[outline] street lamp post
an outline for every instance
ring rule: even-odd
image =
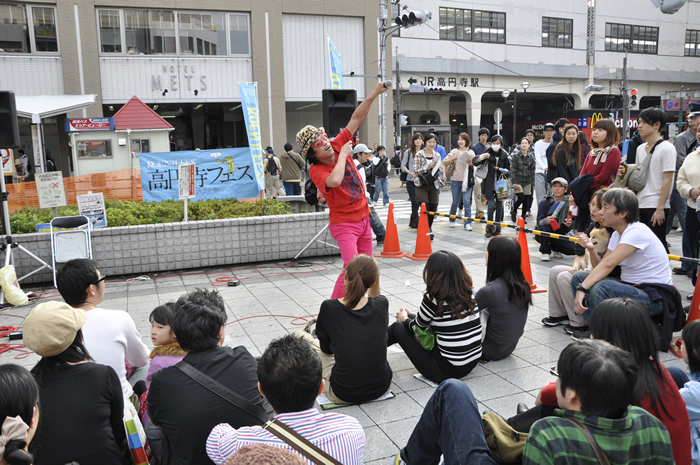
[[[513,90],[513,98],[514,96],[513,105],[513,126],[512,133],[513,135],[512,140],[512,144],[514,147],[516,143],[516,139],[517,121],[517,88]],[[525,93],[530,84],[528,81],[523,81],[520,85]],[[501,93],[504,99],[507,99],[511,92],[505,88]]]

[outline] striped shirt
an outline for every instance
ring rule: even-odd
[[[345,465],[360,465],[364,462],[365,440],[364,431],[356,419],[348,416],[336,413],[321,414],[314,408],[298,412],[277,414],[273,417],[288,426],[315,445]],[[223,423],[214,427],[206,442],[206,451],[210,459],[218,465],[224,465],[228,457],[245,445],[256,444],[265,444],[290,450],[294,449],[265,429],[259,428],[243,427],[236,430],[228,424]],[[309,464],[313,463],[305,459]]]
[[[460,319],[453,319],[447,306],[445,306],[442,316],[438,317],[435,313],[437,308],[436,302],[424,297],[414,320],[410,321],[410,328],[415,332],[415,325],[424,330],[431,328],[436,336],[436,341],[441,355],[454,366],[464,366],[479,359],[482,355],[481,340],[482,329],[478,309],[475,309],[476,314]]]
[[[640,407],[630,406],[625,416],[618,419],[588,416],[581,412],[570,410],[555,409],[556,416],[543,418],[535,423],[532,427],[524,450],[522,464],[527,465],[555,464],[559,465],[599,463],[592,447],[584,435],[575,425],[563,418],[574,417],[586,425],[589,429],[600,447],[613,465],[634,463],[657,464],[674,464],[672,445],[668,431],[661,422]]]

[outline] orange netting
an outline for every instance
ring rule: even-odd
[[[121,200],[133,200],[142,201],[142,191],[140,171],[135,169],[126,169],[116,171],[65,178],[63,180],[67,204],[77,204],[76,196],[91,192],[95,193],[102,192],[105,199],[117,198]],[[5,187],[8,193],[8,209],[11,214],[28,206],[39,207],[39,201],[35,181],[16,184],[9,184]]]

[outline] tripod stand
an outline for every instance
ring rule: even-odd
[[[46,268],[54,270],[50,265],[32,253],[20,244],[13,242],[11,235],[10,223],[8,205],[7,201],[8,197],[6,190],[4,175],[0,175],[0,193],[3,209],[3,222],[4,230],[6,234],[5,239],[5,243],[2,247],[5,254],[4,266],[11,264],[14,266],[14,249],[16,249],[42,265],[38,268],[17,279],[18,282]],[[0,307],[4,306],[4,292],[0,290]]]
[[[318,240],[321,235],[329,228],[330,223],[324,226],[294,257],[293,260],[297,260],[297,258],[303,254],[303,252],[307,250],[314,242]],[[318,241],[327,246],[332,247],[339,249],[338,245],[333,244],[323,241]]]

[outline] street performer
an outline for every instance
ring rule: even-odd
[[[345,295],[344,270],[350,260],[359,253],[372,255],[372,231],[370,225],[370,211],[365,196],[365,186],[355,166],[352,156],[353,151],[352,142],[353,136],[368,113],[374,100],[388,89],[383,81],[378,83],[372,91],[356,109],[346,127],[334,138],[330,140],[322,127],[318,128],[308,125],[299,131],[296,138],[301,150],[301,156],[306,158],[311,165],[309,172],[310,177],[316,186],[320,195],[326,200],[329,207],[330,233],[339,246],[343,263],[343,270],[337,280],[331,298],[341,298]]]

